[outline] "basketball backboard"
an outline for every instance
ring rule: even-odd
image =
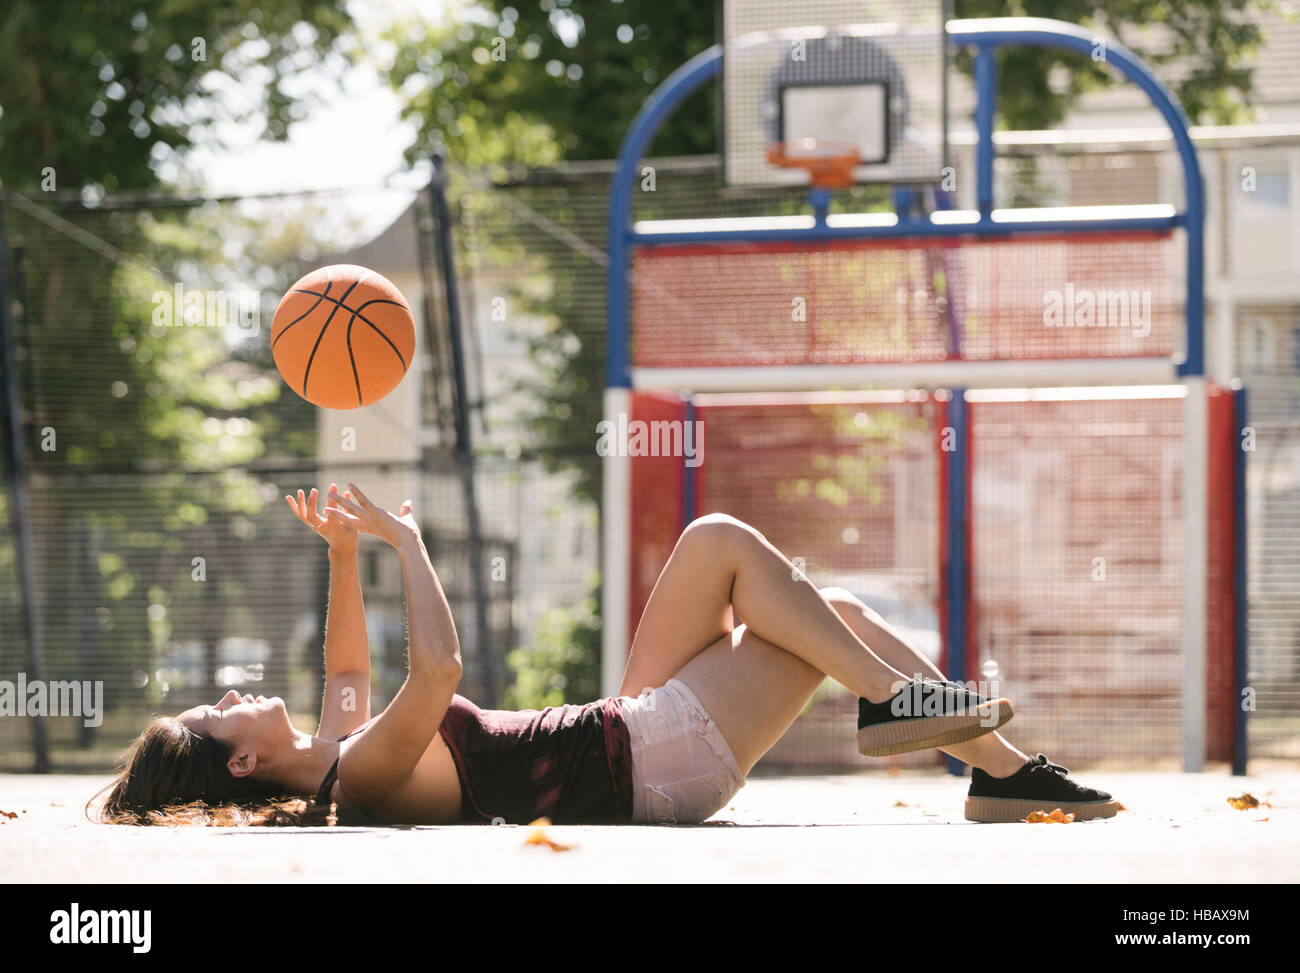
[[[938,180],[946,160],[947,44],[944,30],[946,3],[939,0],[722,0],[720,17],[723,48],[722,135],[724,182],[731,187],[774,187],[808,183],[808,172],[769,163],[766,150],[776,143],[794,144],[810,140],[857,144],[861,162],[854,171],[855,182],[917,183]]]

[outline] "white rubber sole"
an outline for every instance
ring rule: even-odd
[[[976,708],[959,714],[924,717],[894,721],[858,729],[857,740],[860,753],[867,756],[885,756],[965,742],[996,730],[1012,718],[1015,712],[1009,700],[1002,698],[988,701]]]
[[[968,797],[965,803],[965,816],[967,820],[982,823],[1007,823],[1022,822],[1031,812],[1040,810],[1049,813],[1058,808],[1065,813],[1073,813],[1076,821],[1081,821],[1114,817],[1118,810],[1118,802],[1114,800],[1100,802],[1078,803],[1059,803],[1006,798]]]

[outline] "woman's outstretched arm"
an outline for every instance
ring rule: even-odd
[[[407,610],[409,671],[405,682],[388,707],[352,745],[340,767],[340,776],[347,778],[350,793],[380,800],[408,777],[432,741],[449,706],[462,673],[460,650],[452,613],[422,541],[408,500],[396,516],[371,502],[355,485],[350,485],[350,493],[327,511],[327,517],[351,524],[355,529],[381,537],[398,552],[404,574]]]
[[[330,580],[324,646],[325,681],[318,735],[333,739],[349,732],[370,719],[370,657],[364,607],[357,560],[358,532],[353,526],[337,518],[330,518],[317,513],[318,492],[314,488],[306,498],[300,489],[296,497],[286,496],[289,505],[299,517],[328,542]],[[335,505],[339,490],[332,482],[325,500],[326,510]]]

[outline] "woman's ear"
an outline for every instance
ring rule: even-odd
[[[226,766],[234,778],[243,778],[249,776],[255,768],[257,763],[257,757],[255,753],[233,753]]]

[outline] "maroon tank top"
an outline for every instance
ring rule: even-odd
[[[625,823],[632,818],[632,766],[630,737],[618,697],[583,704],[519,711],[485,710],[455,694],[438,730],[453,757],[462,793],[461,821],[492,821],[499,818],[510,824],[525,824],[544,816],[556,823]],[[322,784],[318,803],[325,803],[337,777],[337,760]],[[362,727],[339,739],[361,732]]]

